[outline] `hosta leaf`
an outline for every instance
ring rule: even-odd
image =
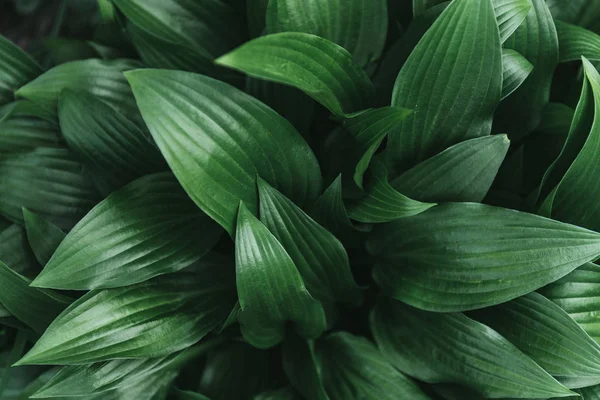
[[[402,121],[411,115],[413,111],[397,107],[384,107],[377,109],[373,109],[350,117],[345,120],[345,126],[355,140],[358,151],[361,156],[354,173],[354,180],[361,189],[363,188],[363,176],[369,165],[371,159],[389,132],[394,131]]]
[[[300,335],[307,338],[316,338],[325,330],[325,316],[322,305],[309,294],[293,261],[274,235],[241,203],[239,211],[236,236],[236,282],[241,309],[238,314],[244,338],[255,347],[264,348],[272,347],[283,340],[286,322],[292,322]]]
[[[345,333],[335,333],[317,341],[316,354],[323,376],[323,382],[331,400],[388,400],[397,399],[399,395],[406,399],[423,400],[429,400],[429,396],[425,395],[413,381],[397,371],[372,343],[364,338]]]
[[[419,42],[400,71],[395,84],[392,99],[392,105],[414,110],[414,115],[403,122],[401,128],[389,135],[388,156],[394,168],[404,169],[431,156],[448,147],[466,139],[487,135],[491,132],[492,115],[500,100],[502,85],[502,66],[501,47],[497,25],[491,0],[474,1],[466,0],[454,0],[444,11]]]
[[[350,54],[343,48],[323,38],[309,34],[297,32],[285,32],[264,36],[248,42],[216,60],[217,64],[239,70],[251,76],[297,87],[337,115],[343,115],[369,108],[372,104],[374,92],[373,86],[365,72],[353,61]]]
[[[321,381],[320,375],[314,352],[314,343],[303,339],[293,334],[287,337],[282,346],[282,364],[288,378],[293,387],[307,399],[320,400],[330,400]]]
[[[545,370],[569,388],[576,388],[600,384],[600,346],[563,310],[557,305],[540,294],[533,292],[511,301],[473,313],[475,318],[495,330],[529,356]]]
[[[122,60],[106,61],[94,59],[75,61],[56,66],[22,87],[16,92],[16,96],[27,99],[57,116],[57,107],[60,94],[65,88],[85,92],[97,96],[116,110],[130,118],[134,118],[138,113],[134,98],[131,94],[131,90],[122,72],[138,67],[140,63],[130,60]]]
[[[515,50],[528,60],[534,67],[533,71],[525,82],[507,99],[501,104],[496,113],[495,124],[495,131],[508,133],[511,138],[520,138],[535,129],[540,122],[542,110],[549,101],[550,89],[553,75],[558,58],[558,41],[555,26],[545,0],[531,0],[533,7],[524,21],[504,44],[506,48]]]
[[[503,67],[503,75],[502,98],[503,99],[507,97],[520,87],[534,69],[532,64],[519,53],[510,49],[503,49],[502,53]]]
[[[23,209],[23,214],[26,230],[27,238],[33,252],[40,265],[45,266],[52,256],[61,242],[62,242],[66,235],[63,231],[53,224],[40,216],[26,209]]]
[[[177,399],[180,400],[211,400],[206,396],[202,394],[190,391],[187,391],[177,390]]]
[[[208,266],[190,273],[180,273],[159,277],[153,280],[128,287],[89,292],[75,302],[53,321],[44,334],[18,364],[82,364],[121,358],[147,358],[164,356],[188,347],[201,339],[224,320],[235,302],[232,271],[227,268],[212,268]]]
[[[253,400],[301,400],[302,398],[294,389],[290,387],[286,387],[281,389],[264,392],[260,394],[253,397]]]
[[[90,182],[83,176],[81,164],[73,159],[72,155],[65,149],[39,148],[31,152],[0,156],[0,213],[12,220],[22,224],[23,220],[22,207],[34,212],[63,229],[69,229],[84,215],[89,211],[97,201],[98,197]]]
[[[465,385],[485,397],[495,398],[510,397],[535,399],[553,397],[567,397],[575,394],[558,382],[516,347],[494,330],[459,313],[439,314],[419,310],[395,301],[387,301],[379,304],[371,314],[371,327],[376,341],[381,351],[393,365],[401,371],[420,380],[430,383],[450,382]]]
[[[14,316],[37,332],[42,333],[48,326],[70,303],[69,299],[57,295],[47,290],[35,288],[29,286],[30,280],[14,271],[0,260],[0,303]]]
[[[139,177],[166,169],[164,159],[152,141],[131,121],[97,98],[84,92],[79,93],[68,90],[64,90],[60,96],[58,109],[61,131],[69,147],[79,158],[90,171],[100,190],[106,195]]]
[[[6,120],[10,117],[18,117],[37,118],[50,123],[57,125],[55,116],[38,105],[28,100],[17,100],[1,107],[0,108],[0,123]]]
[[[459,143],[428,159],[418,164],[390,182],[391,186],[398,191],[414,199],[425,202],[481,202],[487,193],[510,146],[510,142],[505,134],[472,139]]]
[[[191,265],[205,255],[219,240],[222,230],[219,226],[194,205],[171,173],[159,173],[140,178],[110,195],[85,216],[66,237],[41,273],[34,281],[34,286],[76,290],[119,287],[145,281],[155,276],[180,270]]]
[[[88,59],[98,57],[98,53],[84,40],[59,38],[49,38],[44,40],[42,44],[46,54],[55,65],[66,63],[72,61]]]
[[[259,177],[258,184],[260,203],[260,220],[271,232],[283,247],[288,254],[300,273],[308,291],[317,299],[324,302],[342,301],[355,304],[360,303],[362,296],[350,270],[348,256],[341,242],[331,233],[316,222],[291,201]]]
[[[530,0],[492,0],[494,7],[499,29],[502,44],[506,41],[523,22],[532,8],[532,4]]]
[[[363,66],[379,58],[383,50],[387,34],[388,27],[387,0],[312,0],[301,2],[290,0],[271,0],[268,5],[266,16],[266,27],[268,33],[289,32],[302,32],[319,36],[329,40],[343,47],[351,53],[357,64]]]
[[[559,280],[541,289],[540,292],[545,296],[554,302],[567,312],[588,334],[598,342],[600,342],[600,266],[592,263],[587,263]]]
[[[36,261],[36,258],[29,245],[25,229],[16,224],[12,225],[0,232],[0,260],[7,265],[14,271],[22,275],[30,277],[36,276],[39,271],[40,267]]]
[[[11,102],[14,96],[13,92],[21,86],[36,77],[43,72],[41,67],[31,58],[16,45],[4,37],[0,35],[0,105]]]
[[[412,4],[413,14],[415,18],[422,14],[427,10],[433,7],[443,3],[448,0],[412,0]]]
[[[585,229],[551,220],[535,215],[502,208],[472,203],[452,203],[437,206],[419,215],[396,221],[377,227],[371,235],[367,244],[369,252],[377,258],[374,274],[374,279],[385,291],[397,299],[426,310],[447,312],[475,309],[501,303],[523,295],[558,279],[567,274],[579,266],[600,256],[600,234]]]
[[[21,152],[34,149],[38,147],[47,147],[58,148],[64,146],[64,142],[61,136],[57,125],[37,118],[25,117],[12,117],[0,122],[0,146],[3,154],[14,152]]]
[[[600,6],[596,1],[580,0],[572,0],[568,1],[558,0],[547,0],[548,6],[554,19],[567,22],[573,24],[584,26],[588,26],[599,20],[600,16]]]
[[[322,183],[319,167],[315,158],[307,144],[290,123],[259,101],[224,83],[199,75],[177,71],[139,70],[127,74],[143,116],[155,140],[173,171],[188,194],[202,210],[233,235],[238,205],[241,198],[253,211],[257,208],[256,174],[260,176],[300,205],[316,198],[321,190]]]
[[[558,35],[560,54],[559,61],[563,62],[580,60],[582,56],[594,61],[600,61],[600,35],[589,30],[578,26],[559,21],[555,21],[556,28]]]
[[[246,0],[246,12],[250,37],[254,38],[263,34],[266,24],[266,12],[269,4],[269,0]]]
[[[599,400],[600,398],[600,385],[595,385],[597,386],[594,386],[583,388],[576,391],[581,395],[581,399],[584,400]]]

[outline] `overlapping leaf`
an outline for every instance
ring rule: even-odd
[[[35,256],[40,265],[45,266],[52,256],[61,242],[62,242],[66,235],[63,231],[53,224],[36,214],[26,209],[23,209],[23,214],[27,237],[28,241]]]
[[[510,49],[503,49],[502,55],[503,65],[503,75],[502,98],[503,99],[507,97],[520,87],[533,70],[533,65],[519,53]]]
[[[4,37],[0,35],[0,105],[11,102],[14,97],[14,91],[27,82],[42,73],[42,69],[30,56],[25,53],[16,45]]]
[[[600,61],[600,35],[589,30],[578,26],[559,21],[555,21],[556,28],[558,36],[560,53],[559,62],[576,61],[580,60],[582,56],[594,61]]]
[[[20,274],[29,277],[35,277],[41,268],[36,261],[36,258],[29,245],[25,229],[14,223],[0,232],[0,260],[7,265],[14,271]]]
[[[0,122],[0,145],[3,154],[14,152],[21,152],[34,149],[38,147],[46,147],[59,148],[64,146],[64,142],[60,135],[57,125],[37,118],[25,117],[12,117]]]

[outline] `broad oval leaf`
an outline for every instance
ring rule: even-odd
[[[24,84],[38,76],[43,72],[42,68],[28,55],[16,45],[4,37],[0,35],[0,105],[8,103],[14,99],[14,91]]]
[[[399,370],[420,380],[430,383],[458,383],[468,387],[485,397],[496,398],[510,397],[535,399],[553,397],[567,397],[575,394],[562,385],[516,347],[494,330],[459,313],[440,314],[422,311],[392,300],[379,303],[371,314],[371,328],[376,341],[383,355]]]
[[[180,273],[162,276],[150,281],[122,288],[91,291],[76,301],[55,319],[35,345],[17,364],[57,364],[61,365],[84,364],[122,358],[144,358],[161,357],[188,347],[198,341],[224,321],[235,302],[235,291],[232,271],[227,268],[215,268],[209,265],[189,273]]]
[[[0,260],[7,265],[14,271],[29,278],[36,276],[39,273],[40,267],[32,250],[29,244],[26,232],[24,228],[16,224],[12,224],[0,232]]]
[[[380,57],[386,40],[388,25],[387,4],[386,0],[311,0],[300,2],[293,0],[273,0],[268,3],[266,14],[266,28],[268,33],[274,33],[290,31],[307,33],[319,36],[329,40],[345,48],[359,65],[364,66]]]
[[[64,90],[59,98],[58,111],[61,131],[69,147],[79,158],[89,170],[100,191],[106,195],[141,176],[161,171],[167,168],[162,156],[152,141],[131,121],[94,96],[83,92],[76,92],[69,90]]]
[[[547,0],[548,6],[555,20],[564,21],[573,24],[584,26],[588,26],[598,21],[600,17],[600,7],[597,2],[584,0],[571,0],[566,2],[562,0]]]
[[[506,135],[494,135],[472,139],[459,143],[428,159],[418,164],[391,181],[391,186],[398,191],[414,199],[425,202],[481,202],[484,198],[492,184],[510,146],[510,142]]]
[[[507,97],[520,87],[534,69],[532,64],[519,53],[510,49],[503,49],[502,53],[503,69],[503,75],[502,98],[503,99]]]
[[[63,231],[53,224],[40,216],[26,209],[23,209],[24,222],[28,241],[35,256],[40,265],[45,266],[52,256],[60,244],[64,239],[66,235]]]
[[[560,278],[586,262],[597,259],[600,255],[600,234],[581,228],[527,213],[474,203],[451,203],[437,206],[421,214],[379,226],[372,233],[367,244],[370,254],[376,257],[376,265],[373,272],[375,281],[389,294],[397,299],[422,309],[441,312],[461,311],[481,308],[501,303],[528,293]]]
[[[330,400],[324,388],[316,361],[314,351],[314,342],[305,340],[294,334],[290,334],[286,338],[282,345],[282,362],[284,371],[292,386],[306,398],[316,400]]]
[[[362,299],[360,290],[355,282],[351,272],[347,253],[341,242],[331,233],[316,222],[291,201],[259,177],[258,184],[260,203],[260,220],[271,232],[287,252],[300,273],[307,289],[312,296],[323,302],[332,302],[341,301],[354,304],[360,303]]]
[[[199,75],[177,71],[155,70],[138,70],[127,74],[143,116],[155,141],[178,179],[188,194],[202,210],[233,235],[238,205],[241,198],[253,211],[257,209],[256,175],[260,176],[300,205],[316,198],[321,191],[322,181],[318,164],[310,148],[290,123],[259,101],[224,83]]]
[[[14,116],[6,119],[0,123],[0,146],[3,154],[32,150],[38,147],[60,148],[64,146],[64,141],[61,136],[57,125],[53,123],[42,120],[38,118]]]
[[[251,76],[293,86],[303,91],[336,115],[342,115],[357,112],[372,106],[374,91],[372,83],[364,71],[353,61],[351,56],[345,49],[323,38],[309,34],[297,32],[285,32],[264,36],[250,41],[216,60],[217,64],[241,71]]]
[[[523,22],[532,8],[532,4],[530,0],[492,0],[494,7],[502,43],[504,43],[518,28]]]
[[[559,42],[559,62],[575,61],[579,61],[582,56],[594,61],[600,61],[600,35],[597,34],[587,29],[561,21],[555,21],[556,28]]]
[[[158,275],[178,271],[191,265],[202,258],[219,240],[222,230],[219,226],[194,205],[171,173],[159,173],[140,178],[111,194],[87,214],[68,234],[42,272],[33,282],[33,286],[75,290],[121,287],[144,281]]]
[[[455,0],[446,8],[419,42],[402,68],[395,83],[392,98],[392,105],[414,110],[414,116],[404,121],[399,129],[389,135],[388,156],[393,169],[405,169],[460,141],[490,134],[493,114],[500,100],[502,85],[502,63],[500,37],[491,0],[472,1],[468,0]]]
[[[90,182],[83,174],[82,165],[65,149],[39,148],[30,152],[5,155],[0,155],[0,213],[11,220],[23,224],[23,218],[22,207],[38,214],[62,229],[70,229],[95,205],[99,197]]]
[[[292,322],[296,330],[302,337],[311,338],[318,337],[326,327],[325,313],[320,303],[312,297],[306,289],[301,276],[289,255],[271,232],[241,202],[239,211],[236,235],[236,278],[238,295],[241,309],[238,314],[243,336],[249,343],[258,348],[267,348],[279,344],[284,338],[284,329],[287,322]]]
[[[348,333],[333,333],[318,341],[316,347],[316,355],[322,375],[323,383],[331,400],[394,400],[400,397],[413,400],[427,400],[431,398],[424,394],[415,382],[396,370],[374,345],[365,338],[352,335]]]

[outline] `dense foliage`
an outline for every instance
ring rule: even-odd
[[[93,24],[93,34],[83,38],[53,36],[42,54],[30,55],[0,36],[0,399],[183,400],[386,400],[567,399],[600,400],[600,264],[600,102],[600,1],[594,0],[98,0],[85,23]]]

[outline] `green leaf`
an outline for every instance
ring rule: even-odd
[[[0,260],[7,265],[14,271],[22,275],[29,277],[35,276],[39,272],[40,268],[32,251],[29,245],[25,230],[20,226],[16,224],[12,224],[7,228],[0,232]]]
[[[0,105],[11,102],[14,96],[13,92],[21,86],[36,77],[43,72],[41,67],[31,58],[16,45],[4,37],[0,35]]]
[[[246,13],[248,24],[249,33],[251,38],[259,37],[264,32],[266,24],[266,12],[269,4],[269,0],[246,0]]]
[[[291,385],[307,399],[322,400],[330,400],[321,381],[320,375],[316,361],[314,351],[314,343],[305,340],[292,333],[287,337],[282,346],[282,364]]]
[[[397,107],[384,107],[382,108],[369,110],[349,117],[344,121],[345,128],[352,134],[361,157],[356,166],[354,174],[354,182],[362,189],[363,187],[363,176],[368,167],[372,157],[379,148],[387,134],[397,129],[400,123],[411,115],[413,111]]]
[[[286,387],[281,389],[264,392],[260,394],[253,397],[253,400],[301,400],[302,398],[292,387]]]
[[[57,125],[56,117],[38,105],[28,100],[18,100],[0,107],[0,122],[6,121],[11,117],[19,117],[36,118]]]
[[[371,315],[371,327],[376,341],[383,355],[399,370],[419,380],[430,383],[457,383],[467,386],[486,398],[514,397],[535,399],[553,397],[567,397],[575,394],[558,382],[516,347],[494,330],[459,313],[439,314],[419,310],[395,301],[387,301],[378,304]]]
[[[589,26],[598,21],[600,17],[600,6],[597,2],[585,0],[571,0],[567,1],[559,0],[547,0],[548,6],[555,20],[565,21],[572,24],[584,26]]]
[[[357,64],[364,66],[380,57],[383,50],[387,34],[388,27],[387,0],[311,0],[303,2],[292,0],[271,0],[268,5],[266,16],[266,27],[268,33],[290,32],[302,32],[319,36],[329,40],[344,48],[351,53]]]
[[[600,345],[587,335],[583,329],[563,310],[557,305],[540,294],[533,292],[512,301],[472,313],[474,318],[495,330],[530,357],[545,370],[569,388],[577,388],[600,384]]]
[[[50,324],[69,304],[70,300],[62,296],[59,296],[50,291],[31,287],[28,279],[14,271],[5,264],[0,261],[0,303],[14,316],[26,324],[38,333],[42,333]]]
[[[414,110],[414,116],[404,121],[401,128],[389,134],[388,157],[394,170],[406,169],[450,146],[467,139],[488,135],[491,130],[493,113],[500,100],[502,85],[502,62],[500,38],[491,0],[474,1],[468,0],[455,0],[448,6],[415,47],[397,77],[392,96],[392,105]]]
[[[176,390],[178,400],[211,400],[206,396],[202,394],[190,391],[188,391]]]
[[[558,42],[555,25],[545,0],[531,0],[533,7],[523,22],[508,40],[504,43],[504,47],[517,51],[533,65],[534,69],[526,81],[509,98],[502,102],[496,113],[494,128],[496,132],[507,132],[512,139],[519,139],[534,130],[540,122],[543,109],[549,100],[551,83],[555,68],[558,61]]]
[[[238,216],[236,236],[236,277],[238,294],[241,308],[238,317],[244,337],[251,345],[260,348],[268,348],[280,343],[284,337],[285,322],[293,322],[296,330],[302,337],[311,338],[317,337],[324,331],[326,323],[323,308],[317,300],[313,299],[306,289],[301,276],[289,255],[273,234],[241,203]]]
[[[376,257],[376,265],[373,272],[374,279],[386,292],[395,298],[416,307],[431,311],[445,312],[471,310],[501,303],[528,293],[560,278],[586,262],[596,259],[600,256],[600,234],[578,227],[544,218],[533,214],[473,203],[451,203],[437,206],[422,214],[378,226],[370,236],[367,246],[370,254]]]
[[[84,177],[81,164],[73,159],[72,155],[65,149],[39,148],[31,152],[5,155],[0,155],[0,213],[11,220],[23,224],[23,207],[38,214],[62,229],[69,229],[87,213],[97,201],[98,197],[90,182]]]
[[[331,400],[389,400],[398,399],[399,394],[405,399],[418,400],[426,400],[431,399],[422,392],[415,382],[396,370],[373,344],[364,338],[345,333],[335,333],[327,336],[317,342],[316,354],[323,377],[324,384]]]
[[[518,28],[526,18],[533,6],[532,5],[531,0],[492,0],[494,7],[500,34],[501,42],[504,43]]]
[[[177,71],[139,70],[127,74],[143,116],[155,141],[178,179],[188,194],[202,210],[233,235],[238,205],[241,198],[253,211],[257,208],[256,174],[260,176],[301,206],[317,197],[321,190],[322,184],[319,167],[310,148],[290,123],[259,101],[224,83],[199,75]]]
[[[267,35],[250,41],[216,60],[217,64],[241,71],[251,76],[293,86],[303,91],[327,108],[335,115],[343,115],[363,110],[372,106],[374,91],[373,86],[365,72],[353,61],[351,56],[345,49],[323,38],[309,34],[297,32],[287,32]]]
[[[89,292],[75,302],[55,319],[35,345],[17,364],[83,364],[116,359],[161,357],[188,347],[201,339],[225,320],[235,301],[232,271],[227,268],[211,268],[207,266],[188,273],[180,273],[159,277],[153,280],[128,287]]]
[[[260,220],[271,232],[283,247],[299,271],[309,293],[318,300],[325,302],[332,302],[341,301],[356,304],[361,302],[362,296],[350,270],[348,256],[342,243],[332,234],[316,222],[291,201],[263,180],[258,177],[258,186],[260,202]]]
[[[141,176],[165,170],[166,166],[162,156],[152,141],[131,121],[97,98],[84,92],[79,93],[68,90],[64,90],[60,96],[58,109],[61,131],[69,147],[79,158],[89,170],[100,191],[104,194],[108,194]]]
[[[26,229],[27,239],[36,258],[40,265],[45,266],[48,262],[66,235],[63,231],[53,224],[40,216],[26,209],[23,209],[23,215]]]
[[[13,116],[0,122],[0,146],[3,154],[32,150],[38,147],[46,147],[57,148],[64,147],[64,142],[56,125],[38,118]]]
[[[555,21],[556,28],[558,36],[560,53],[559,62],[576,61],[580,60],[582,56],[594,61],[600,61],[600,35],[589,30],[578,26],[559,21]]]
[[[448,0],[412,0],[412,3],[413,15],[415,18],[421,15],[427,10],[432,8],[447,1]]]
[[[502,53],[503,67],[503,75],[502,98],[503,100],[520,87],[534,69],[533,65],[519,53],[514,50],[508,49],[503,49]]]
[[[47,58],[48,56],[55,66],[56,65],[78,60],[83,60],[98,57],[98,53],[84,40],[60,38],[46,38],[42,43]]]
[[[144,281],[156,276],[181,270],[201,259],[219,241],[222,231],[219,226],[195,206],[170,172],[145,176],[136,180],[110,195],[85,216],[66,237],[41,273],[33,282],[33,286],[77,290],[112,288],[125,286]]]
[[[510,146],[510,142],[506,135],[495,135],[472,139],[459,143],[428,159],[418,164],[390,182],[391,186],[396,190],[414,199],[425,202],[481,202],[491,186]]]
[[[547,297],[563,309],[594,339],[600,343],[600,300],[600,266],[592,263],[586,263],[561,279],[541,289],[540,293]]]
[[[88,93],[96,96],[122,114],[130,118],[135,118],[138,114],[137,107],[130,88],[122,72],[139,67],[139,62],[130,60],[122,60],[106,61],[94,59],[79,61],[74,61],[54,67],[16,91],[16,96],[27,99],[40,106],[54,115],[57,115],[57,107],[60,95],[64,89],[70,89]]]

